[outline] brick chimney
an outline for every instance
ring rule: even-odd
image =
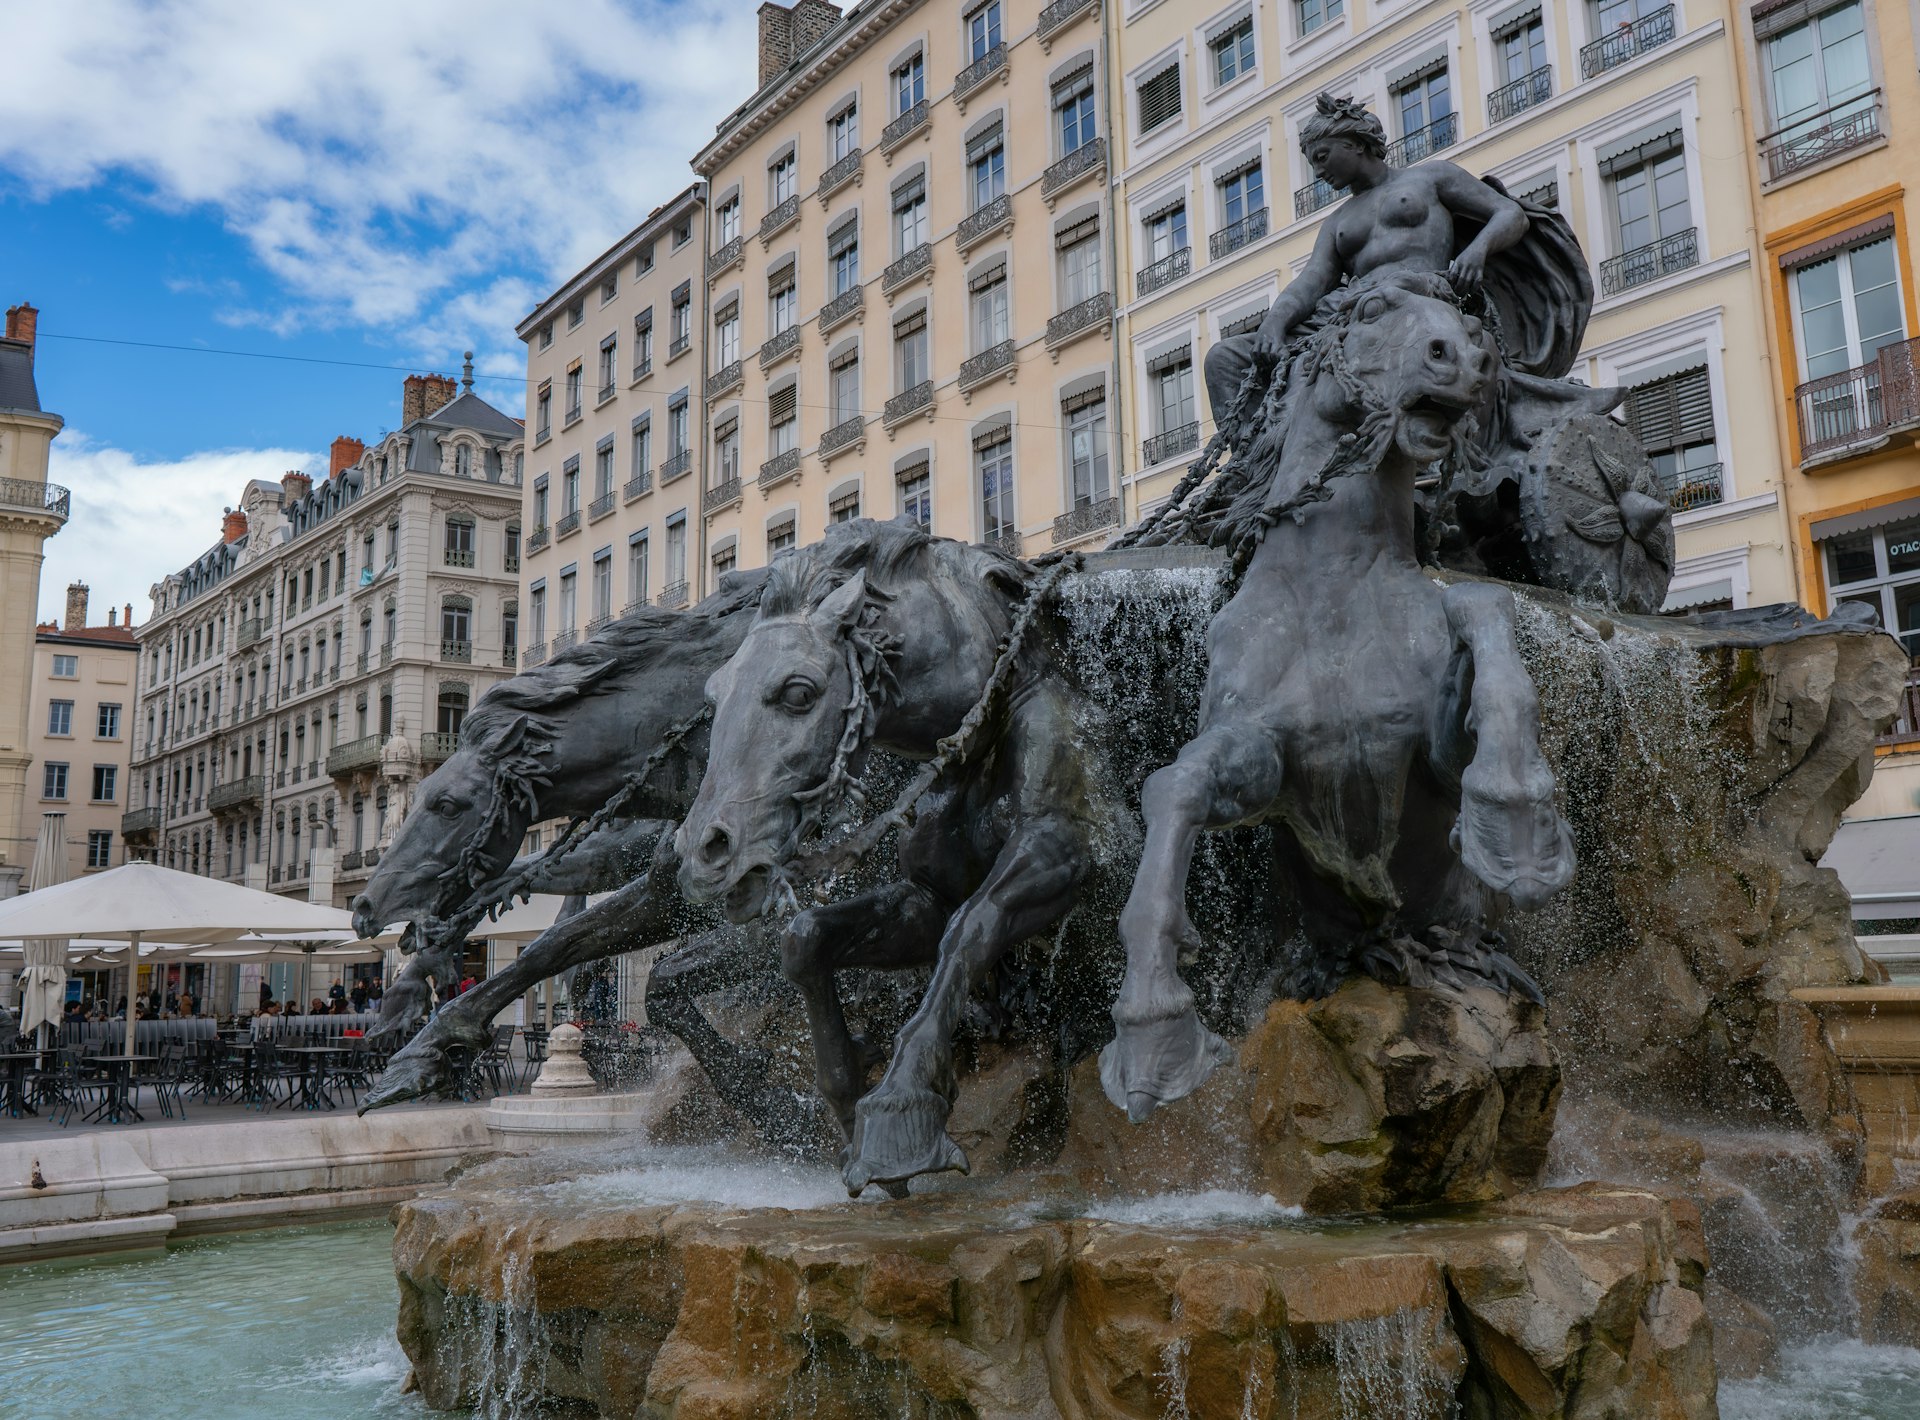
[[[419,419],[427,417],[450,402],[456,396],[457,384],[450,376],[431,374],[427,375],[409,375],[403,382],[403,405],[401,427],[406,428]]]
[[[31,348],[35,345],[38,310],[30,304],[23,302],[8,309],[6,313],[5,335],[7,339],[22,342]]]
[[[124,608],[123,625],[130,630],[133,626],[132,608],[131,603],[127,603]]]
[[[758,9],[758,86],[763,87],[786,71],[793,61],[793,13],[773,0],[766,0]]]
[[[793,23],[792,59],[797,60],[811,49],[832,30],[842,16],[841,7],[826,0],[797,0],[792,9]]]
[[[248,517],[243,510],[228,508],[223,511],[222,536],[224,543],[231,544],[246,536],[249,529]]]
[[[352,467],[364,456],[365,448],[363,441],[345,435],[336,437],[332,444],[328,476],[330,480],[337,477],[347,469]]]
[[[66,608],[63,630],[69,633],[84,630],[87,626],[89,594],[88,584],[82,582],[72,582],[67,589]]]
[[[311,490],[311,477],[299,471],[287,471],[281,480],[283,493],[282,502],[283,507],[294,503],[307,496]]]

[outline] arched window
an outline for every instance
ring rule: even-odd
[[[465,478],[472,477],[472,447],[464,442],[456,445],[454,455],[454,471],[456,476]]]
[[[472,600],[464,595],[451,595],[443,598],[441,605],[441,654],[443,659],[466,661],[471,659]]]

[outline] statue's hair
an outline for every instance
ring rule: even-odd
[[[1357,100],[1335,97],[1323,91],[1316,99],[1316,111],[1302,122],[1300,130],[1300,145],[1303,151],[1314,142],[1324,138],[1345,138],[1358,142],[1372,157],[1384,157],[1387,144],[1385,131],[1380,119]]]
[[[902,518],[886,521],[855,519],[830,526],[820,542],[777,557],[769,572],[759,601],[762,616],[797,614],[809,610],[856,573],[864,570],[871,593],[885,598],[905,576],[914,575],[931,561],[936,569],[965,582],[985,584],[994,579],[1011,577],[1023,584],[1029,574],[1024,565],[989,548],[933,537],[915,520]]]

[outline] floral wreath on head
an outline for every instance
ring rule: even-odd
[[[1302,122],[1300,144],[1303,151],[1313,142],[1327,138],[1345,138],[1356,142],[1374,157],[1383,157],[1387,146],[1384,128],[1379,118],[1354,99],[1338,98],[1324,92],[1317,96],[1315,113]]]

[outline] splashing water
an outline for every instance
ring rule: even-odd
[[[847,1192],[836,1170],[823,1164],[759,1158],[729,1158],[714,1149],[647,1147],[628,1165],[531,1189],[546,1201],[584,1209],[618,1209],[641,1205],[706,1204],[729,1208],[777,1208],[808,1210],[848,1204]]]
[[[1228,1225],[1277,1225],[1304,1217],[1301,1207],[1280,1205],[1271,1194],[1255,1194],[1216,1189],[1187,1193],[1167,1193],[1144,1198],[1107,1200],[1091,1203],[1078,1210],[1078,1215],[1088,1219],[1139,1226],[1184,1227],[1210,1227]]]
[[[1719,1390],[1721,1420],[1920,1420],[1920,1350],[1845,1341],[1791,1348],[1783,1355],[1774,1377],[1722,1383]]]

